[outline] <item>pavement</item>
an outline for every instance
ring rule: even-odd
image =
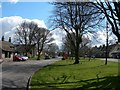
[[[0,58],[0,65],[3,61],[2,58],[1,60]]]
[[[0,65],[2,65],[2,70],[0,72],[1,75],[0,76],[2,76],[2,90],[27,90],[28,81],[30,77],[34,74],[34,72],[45,66],[53,63],[61,59],[59,59],[59,58],[57,59],[41,60],[30,60],[19,62],[4,62],[1,64]]]
[[[120,62],[120,59],[108,58],[107,60],[110,61],[115,62]],[[100,58],[100,60],[106,60],[105,58]]]

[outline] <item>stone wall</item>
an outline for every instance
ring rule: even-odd
[[[9,61],[13,61],[13,53],[10,54],[10,57],[5,57],[5,52],[2,52],[2,57],[3,61],[6,61],[4,62]]]

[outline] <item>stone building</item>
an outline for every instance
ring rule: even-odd
[[[14,46],[11,42],[11,38],[9,38],[9,41],[4,41],[4,37],[2,37],[2,40],[0,42],[0,59],[2,59],[4,61],[12,61],[13,60],[13,56]]]

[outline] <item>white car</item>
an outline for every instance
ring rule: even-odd
[[[28,60],[28,57],[26,56],[21,55],[21,58],[25,59],[23,60]]]
[[[23,55],[18,54],[17,56],[21,57],[23,60],[28,60],[28,57]]]

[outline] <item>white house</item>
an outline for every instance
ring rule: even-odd
[[[113,48],[111,50],[109,54],[109,57],[118,58],[120,58],[120,44],[115,44]]]

